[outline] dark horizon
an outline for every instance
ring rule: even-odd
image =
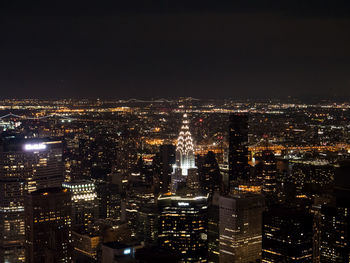
[[[53,2],[43,4],[4,2],[0,4],[0,32],[2,39],[0,46],[0,76],[1,98],[98,98],[139,98],[188,96],[199,98],[259,98],[314,97],[350,97],[350,33],[350,3],[346,1],[308,1],[287,1],[283,3],[276,1],[211,1],[207,0],[189,2],[153,1],[149,3],[138,1],[127,3],[94,3],[90,1],[78,1],[73,4],[67,1]]]

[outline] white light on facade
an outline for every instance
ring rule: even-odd
[[[24,146],[24,150],[29,151],[34,151],[45,150],[47,147],[47,145],[43,143],[35,143],[31,144],[25,144]]]
[[[123,254],[125,255],[129,255],[131,253],[131,249],[129,248],[125,249],[124,248]]]

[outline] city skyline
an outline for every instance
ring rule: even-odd
[[[106,1],[86,0],[18,1],[2,0],[0,8],[0,263],[347,263],[350,258],[350,0],[146,0]]]
[[[0,231],[3,235],[0,244],[0,262],[21,263],[43,260],[54,262],[55,258],[67,263],[164,262],[222,263],[233,262],[241,263],[290,261],[296,263],[345,262],[349,255],[348,227],[350,152],[350,103],[327,101],[314,104],[298,102],[262,101],[201,100],[190,98],[148,101],[140,100],[0,100]],[[292,235],[287,229],[294,228]]]

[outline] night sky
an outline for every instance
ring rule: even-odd
[[[249,0],[212,1],[206,0],[140,1],[130,0],[109,2],[105,1],[48,1],[42,4],[32,1],[0,0],[0,98],[63,98],[67,97],[86,98],[137,98],[188,96],[199,98],[261,98],[295,96],[350,96],[350,1],[281,0],[277,1]]]

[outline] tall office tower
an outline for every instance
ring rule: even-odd
[[[207,254],[208,250],[207,243],[207,216],[208,196],[193,196],[165,195],[161,195],[158,199],[159,216],[158,227],[158,243],[162,248],[178,251],[181,253],[182,258],[180,262],[207,262]]]
[[[71,194],[65,189],[60,188],[48,188],[35,191],[26,196],[25,204],[26,216],[26,262],[37,262],[52,263],[71,262],[72,253],[71,252]]]
[[[350,255],[349,244],[350,240],[349,235],[349,227],[350,223],[349,214],[349,207],[342,207],[334,205],[323,205],[321,211],[322,215],[321,224],[321,234],[320,257],[320,262],[325,263],[331,263],[350,262]]]
[[[152,185],[153,181],[153,166],[143,160],[143,156],[140,156],[137,162],[137,164],[135,168],[134,167],[133,172],[139,174],[139,177],[141,181],[144,185]]]
[[[188,174],[188,169],[195,168],[196,168],[195,164],[194,147],[191,133],[189,129],[189,122],[187,114],[183,114],[183,120],[180,132],[177,140],[176,151],[176,162],[175,166],[181,174],[183,176],[187,176]]]
[[[335,200],[332,204],[322,205],[321,212],[321,233],[320,262],[331,263],[346,262],[350,262],[350,184],[349,176],[350,172],[350,161],[342,162],[336,167],[334,194]]]
[[[97,252],[101,239],[100,235],[100,231],[92,231],[88,233],[79,231],[79,230],[76,231],[72,230],[72,247],[74,247],[73,256],[73,262],[80,263],[96,263],[97,257]]]
[[[270,199],[273,198],[276,193],[277,189],[277,172],[276,159],[272,151],[263,151],[262,156],[262,163],[263,161],[261,178],[262,184],[262,191],[265,196],[266,199]]]
[[[0,179],[2,191],[0,191],[0,201],[1,205],[0,212],[0,262],[23,262],[24,258],[24,243],[25,239],[24,232],[24,195],[41,188],[61,186],[63,179],[62,141],[48,138],[32,139],[26,139],[14,136],[2,136],[0,144]],[[12,181],[9,184],[8,180]]]
[[[263,196],[256,194],[248,193],[229,196],[221,196],[219,200],[219,209],[220,249],[219,263],[229,263],[234,262],[245,263],[256,262],[261,259],[262,239],[262,214],[264,207],[264,201]]]
[[[9,177],[0,179],[0,206],[1,204],[0,213],[0,262],[24,262],[25,258],[24,252],[25,234],[24,207],[24,181],[17,178],[13,178]]]
[[[96,219],[98,219],[98,202],[97,195],[94,183],[90,181],[86,180],[77,180],[70,182],[66,182],[62,184],[63,188],[67,189],[71,193],[72,209],[72,227],[78,229],[84,229],[86,232],[90,228]]]
[[[313,218],[308,212],[291,207],[274,207],[264,213],[263,218],[263,249],[262,262],[276,263],[285,262],[290,262],[301,263],[312,262],[312,256],[313,234],[312,230]]]
[[[148,245],[155,245],[157,241],[158,231],[158,209],[157,204],[153,203],[146,203],[139,208],[138,215],[138,220],[139,224],[138,225],[137,234],[138,240],[143,241]]]
[[[235,181],[238,179],[244,179],[248,177],[249,168],[248,161],[248,116],[244,114],[234,114],[230,115],[229,124],[229,177],[230,183]]]
[[[2,140],[0,177],[8,177],[24,179],[25,181],[25,189],[28,193],[42,188],[53,187],[60,187],[63,181],[62,143],[62,141],[48,138],[34,139],[25,139],[13,137],[7,137]]]
[[[332,198],[330,195],[325,195],[323,196],[315,196],[312,206],[310,210],[311,214],[313,214],[313,250],[312,248],[313,254],[313,263],[320,263],[320,255],[321,239],[321,229],[322,215],[321,211],[322,207],[323,206],[330,203]]]
[[[122,184],[120,187],[116,184],[108,182],[101,180],[96,180],[95,182],[98,204],[99,211],[98,212],[99,218],[107,218],[120,219],[121,217],[121,199],[120,188],[122,188]]]
[[[219,244],[220,240],[219,225],[219,200],[220,196],[218,192],[215,192],[210,198],[209,202],[208,211],[208,262],[212,262],[214,263],[219,262]]]
[[[200,181],[199,177],[198,170],[197,168],[191,168],[187,170],[186,185],[188,189],[194,190],[198,192],[200,188]]]
[[[222,183],[220,191],[223,195],[224,194],[229,192],[229,165],[225,164],[220,164],[222,165],[219,165],[221,180],[222,178]]]
[[[145,207],[147,206],[151,207],[155,202],[155,197],[152,188],[146,187],[142,185],[137,186],[137,182],[133,183],[135,184],[130,184],[130,189],[127,193],[125,200],[125,213],[126,217],[124,218],[128,223],[133,235],[139,237],[144,240],[146,234],[143,230],[143,223],[148,219],[140,218],[140,215],[145,216],[144,212],[146,211]],[[151,220],[157,215],[150,215],[149,219]]]
[[[172,167],[175,163],[175,146],[170,144],[160,145],[159,155],[158,153],[155,163],[157,172],[159,175],[159,189],[160,193],[166,193],[170,191],[170,190]]]

